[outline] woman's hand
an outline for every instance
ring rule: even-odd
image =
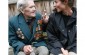
[[[66,51],[64,48],[61,48],[61,50],[63,54],[64,55],[68,55],[69,54],[67,49]]]

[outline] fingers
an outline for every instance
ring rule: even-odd
[[[43,23],[48,23],[49,17],[47,14],[47,12],[48,11],[44,10],[42,12],[42,17]]]
[[[61,50],[63,54],[64,55],[68,55],[68,50],[66,50],[63,48],[61,48]]]
[[[23,50],[26,55],[29,54],[30,54],[30,53],[27,48],[27,46],[24,46]]]
[[[31,53],[33,50],[32,46],[30,44],[28,48]]]
[[[46,10],[44,10],[42,15],[43,19],[45,19],[47,14]]]
[[[44,23],[48,23],[49,17],[47,14],[46,10],[44,10],[42,15],[42,19]]]
[[[65,52],[68,52],[68,50],[65,50]]]
[[[66,52],[65,51],[64,48],[61,48],[62,53]]]
[[[25,46],[24,46],[23,50],[25,54],[30,54],[33,50],[31,45],[27,45]]]
[[[30,45],[28,45],[27,48],[29,52],[32,52],[33,50],[32,46]]]

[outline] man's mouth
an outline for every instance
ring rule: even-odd
[[[35,13],[35,11],[31,12],[34,13]]]

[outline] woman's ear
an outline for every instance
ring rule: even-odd
[[[68,4],[68,0],[64,0],[64,4]]]

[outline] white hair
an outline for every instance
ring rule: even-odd
[[[33,0],[18,0],[17,3],[17,8],[20,12],[21,11],[29,4],[26,2],[31,1],[35,1]]]

